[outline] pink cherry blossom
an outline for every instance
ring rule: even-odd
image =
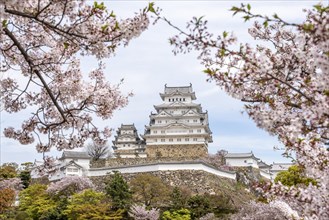
[[[94,186],[90,179],[86,177],[72,176],[67,176],[69,177],[65,177],[59,181],[54,183],[51,183],[47,190],[48,193],[53,195],[60,194],[71,195],[74,193],[80,192],[86,189],[94,188]]]
[[[329,152],[325,147],[329,140],[329,7],[318,4],[311,10],[306,10],[306,20],[300,24],[290,23],[275,15],[271,18],[264,15],[252,14],[250,10],[251,6],[242,4],[241,7],[233,7],[234,14],[243,13],[245,20],[255,19],[254,25],[249,29],[249,33],[258,43],[254,46],[238,42],[236,36],[224,31],[221,35],[216,36],[207,30],[207,20],[194,18],[188,23],[186,31],[178,29],[170,21],[156,13],[158,19],[162,19],[179,31],[179,34],[171,38],[170,42],[174,47],[173,54],[189,52],[195,50],[199,52],[198,58],[205,67],[204,72],[231,96],[245,102],[245,110],[258,126],[271,134],[276,135],[286,148],[285,155],[289,156],[294,152],[298,164],[306,169],[306,175],[317,180],[317,185],[286,187],[279,184],[272,185],[266,193],[270,200],[279,200],[284,202],[298,213],[300,219],[329,219],[329,168],[328,164]]]
[[[70,0],[28,0],[24,1],[0,0],[0,51],[1,71],[11,73],[0,80],[0,95],[3,109],[9,113],[14,113],[26,110],[33,111],[31,117],[22,122],[21,128],[5,128],[4,136],[17,140],[22,144],[36,143],[37,152],[45,153],[55,146],[58,150],[71,149],[83,146],[87,139],[95,141],[103,141],[109,137],[111,133],[108,128],[100,129],[95,125],[93,120],[95,116],[105,120],[111,118],[114,111],[127,105],[130,94],[126,95],[121,94],[119,85],[111,85],[105,78],[105,67],[101,61],[105,58],[111,57],[120,45],[126,46],[133,38],[137,37],[148,28],[149,22],[147,14],[149,10],[145,8],[130,18],[118,20],[113,12],[102,3]],[[82,72],[79,56],[93,56],[99,61],[99,65],[87,75]]]
[[[131,207],[129,212],[129,216],[136,220],[146,220],[144,219],[151,220],[158,220],[160,216],[160,213],[158,209],[154,208],[152,208],[148,210],[145,205],[136,205],[136,204]]]

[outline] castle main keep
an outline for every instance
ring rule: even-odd
[[[212,142],[212,134],[209,127],[208,117],[208,113],[203,111],[201,105],[194,102],[196,97],[191,84],[189,86],[175,87],[169,87],[165,85],[164,92],[159,94],[163,103],[154,106],[156,113],[151,112],[149,125],[145,126],[145,131],[141,138],[137,135],[136,128],[132,125],[123,125],[119,128],[113,144],[114,153],[119,157],[125,158],[140,157],[189,157],[194,158],[206,156],[208,153],[208,143]]]

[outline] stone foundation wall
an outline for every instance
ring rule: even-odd
[[[199,158],[204,157],[208,155],[208,150],[205,144],[200,144],[198,145],[147,145],[146,150],[147,156],[150,157],[156,158],[163,157],[167,157],[167,158],[171,157],[178,158],[182,157],[186,158],[190,157],[191,158]]]
[[[164,171],[148,172],[151,174],[158,177],[167,185],[173,187],[177,186],[183,188],[188,189],[194,194],[202,194],[206,193],[211,194],[219,194],[222,188],[225,187],[230,190],[234,190],[233,185],[235,185],[235,181],[226,178],[222,178],[212,174],[203,171],[193,170],[185,170],[183,171]],[[108,176],[89,177],[98,188],[98,190],[104,191],[105,186],[104,182],[111,180],[112,175],[106,175]],[[129,183],[138,173],[123,173],[122,175],[127,182]]]
[[[91,168],[113,167],[129,166],[134,165],[148,164],[152,164],[162,162],[168,162],[172,161],[176,162],[185,161],[193,161],[203,159],[199,157],[190,158],[192,157],[168,157],[170,158],[164,157],[157,158],[155,157],[148,157],[146,158],[110,158],[102,160],[91,162]]]

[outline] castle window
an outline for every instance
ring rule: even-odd
[[[169,103],[171,101],[170,97],[169,99]]]
[[[183,98],[183,101],[185,101],[185,98]]]
[[[173,142],[173,139],[169,139],[169,142]]]
[[[184,109],[182,112],[181,110],[182,114],[183,114],[187,113],[186,112]]]
[[[67,171],[70,172],[78,172],[78,169],[76,168],[67,168]]]
[[[182,101],[181,97],[179,100],[180,101]]]
[[[181,140],[181,138],[177,138],[177,142],[180,142]]]
[[[200,133],[201,133],[201,129],[198,129],[197,132]]]
[[[193,138],[193,141],[197,141],[197,138]]]
[[[185,138],[185,141],[189,141],[189,138]]]
[[[194,119],[193,122],[198,122],[198,120],[196,119]]]
[[[158,123],[162,123],[161,119],[160,121],[159,119]]]
[[[165,133],[165,131],[163,130],[161,130],[161,133]]]
[[[189,130],[189,133],[193,133],[193,130]]]
[[[155,134],[158,132],[155,130],[152,132]]]
[[[165,142],[165,139],[161,139],[161,142]]]

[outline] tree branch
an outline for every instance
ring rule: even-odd
[[[28,64],[29,64],[32,73],[34,72],[38,77],[46,90],[52,101],[58,110],[62,117],[64,122],[66,121],[66,118],[64,112],[60,106],[51,90],[47,84],[45,80],[41,74],[37,69],[34,69],[34,65],[33,62],[22,46],[13,34],[6,28],[4,28],[4,31],[8,37],[12,40],[19,50]]]

